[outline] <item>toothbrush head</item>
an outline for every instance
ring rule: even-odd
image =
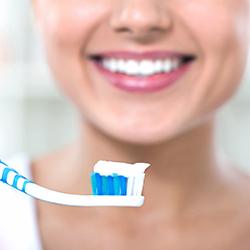
[[[93,195],[107,195],[130,196],[142,196],[143,184],[144,183],[145,171],[151,164],[145,163],[138,163],[132,164],[121,162],[103,161],[99,161],[94,165],[94,170],[91,174],[91,178],[92,190]]]

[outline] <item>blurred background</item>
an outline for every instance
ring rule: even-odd
[[[17,0],[0,0],[0,119],[0,157],[5,158],[20,152],[27,152],[31,157],[46,153],[59,147],[70,141],[77,133],[76,116],[71,105],[61,94],[55,85],[45,61],[43,48],[36,30],[29,0],[15,1]],[[240,89],[236,96],[219,112],[217,126],[217,139],[219,148],[222,148],[230,160],[240,167],[250,171],[250,61],[247,67],[246,74]]]

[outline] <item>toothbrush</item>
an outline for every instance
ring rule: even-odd
[[[132,164],[120,162],[104,161],[99,161],[95,164],[93,172],[90,175],[93,195],[85,195],[69,194],[55,191],[48,189],[36,184],[18,173],[15,169],[11,168],[5,163],[0,160],[0,181],[34,198],[48,202],[68,206],[78,206],[82,207],[99,206],[138,207],[142,206],[144,202],[144,198],[142,195],[143,184],[145,175],[145,170],[151,165],[147,163],[138,163]]]

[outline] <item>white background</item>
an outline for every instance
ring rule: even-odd
[[[35,31],[32,13],[30,7],[30,1],[26,0],[19,1],[15,0],[0,0],[0,116],[1,120],[0,125],[0,158],[9,156],[21,151],[28,152],[30,155],[35,156],[57,148],[69,141],[77,134],[76,120],[74,112],[71,106],[61,95],[55,86],[44,59],[44,53],[38,37]],[[246,76],[239,92],[221,111],[218,120],[218,145],[222,147],[227,154],[229,158],[239,166],[250,170],[250,73]],[[250,72],[250,66],[246,70]]]

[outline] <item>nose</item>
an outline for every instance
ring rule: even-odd
[[[110,24],[112,28],[115,32],[131,38],[139,40],[144,41],[154,38],[159,35],[164,33],[171,28],[172,24],[172,20],[169,12],[165,6],[164,1],[160,0],[119,0],[114,5],[114,9],[113,14],[111,18]]]

